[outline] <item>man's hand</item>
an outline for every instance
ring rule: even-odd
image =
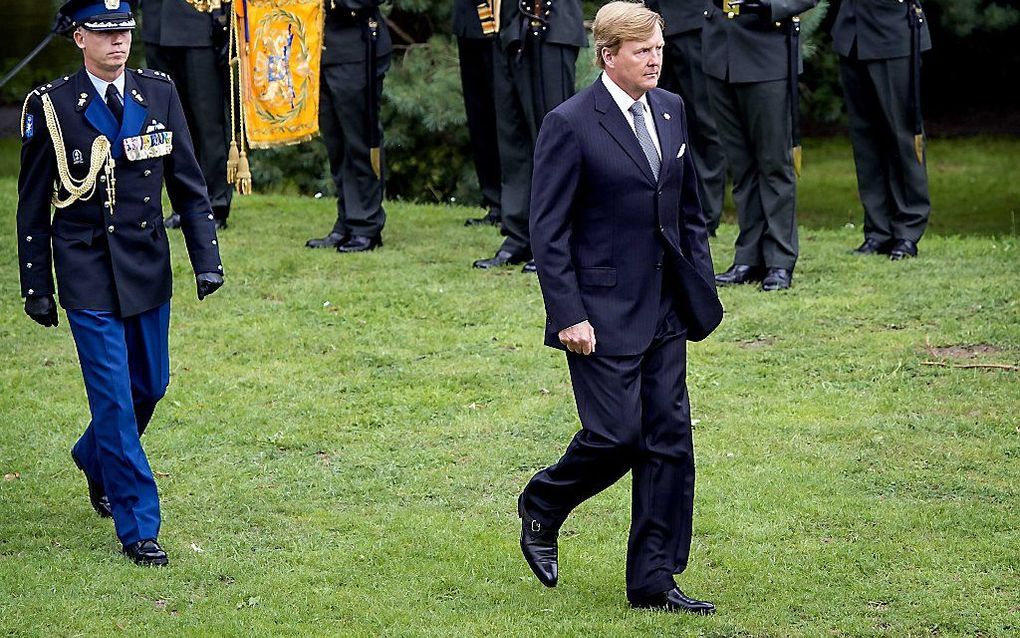
[[[217,273],[201,273],[196,275],[197,290],[198,298],[200,301],[220,288],[224,282],[222,276]]]
[[[28,316],[41,325],[48,327],[53,327],[58,325],[59,321],[56,306],[53,295],[47,295],[35,297],[27,297],[25,303],[25,311]]]
[[[558,333],[558,337],[561,343],[570,351],[578,354],[589,355],[595,351],[596,341],[594,330],[590,322],[586,320],[564,329]]]

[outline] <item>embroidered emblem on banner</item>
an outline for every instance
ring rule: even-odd
[[[124,139],[123,143],[126,158],[130,161],[166,156],[172,152],[172,131],[163,131]]]
[[[26,140],[32,138],[34,135],[34,114],[27,114],[25,120],[24,133],[24,137]]]

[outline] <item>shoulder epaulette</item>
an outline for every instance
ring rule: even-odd
[[[171,83],[173,82],[172,78],[167,74],[163,72],[150,69],[143,69],[139,68],[133,70],[137,77],[142,78],[151,78],[160,80]]]
[[[23,139],[30,139],[34,133],[34,120],[27,114],[29,100],[34,96],[41,96],[65,84],[70,78],[70,76],[63,76],[38,87],[29,92],[24,100],[21,118],[21,133]]]

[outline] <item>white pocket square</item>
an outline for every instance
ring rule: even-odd
[[[682,158],[685,153],[686,149],[686,145],[684,142],[679,149],[676,158]]]

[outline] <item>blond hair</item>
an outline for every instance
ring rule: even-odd
[[[664,25],[662,18],[639,1],[616,0],[603,5],[596,14],[592,27],[594,36],[595,64],[600,68],[605,68],[603,50],[608,49],[615,54],[624,41],[642,41],[652,37],[657,26],[661,29]]]

